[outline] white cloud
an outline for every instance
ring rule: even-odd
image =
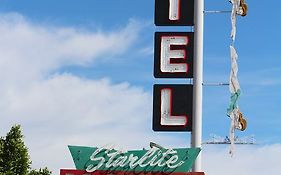
[[[139,51],[141,54],[146,55],[152,56],[154,52],[154,48],[152,46],[148,46],[146,47],[145,47]]]
[[[5,135],[13,124],[17,123],[22,125],[26,143],[28,147],[33,162],[33,166],[37,168],[48,165],[57,175],[60,168],[74,167],[67,148],[67,144],[96,146],[113,142],[126,147],[136,148],[147,147],[150,140],[158,142],[163,140],[177,144],[178,140],[164,134],[159,137],[151,131],[151,95],[140,88],[126,83],[113,84],[109,79],[96,80],[84,79],[75,75],[64,73],[60,74],[56,73],[58,69],[69,64],[85,66],[97,59],[105,59],[123,54],[132,46],[138,37],[141,26],[138,22],[132,20],[124,27],[115,31],[107,32],[98,31],[94,32],[77,29],[75,27],[69,28],[30,23],[25,17],[18,14],[1,14],[0,19],[0,97],[0,135]]]
[[[154,141],[158,143],[162,142],[177,144],[180,139],[176,139],[169,136],[154,134],[151,128],[151,95],[140,88],[131,86],[127,83],[113,84],[107,79],[97,80],[89,80],[80,78],[70,74],[64,74],[60,75],[55,75],[46,80],[35,82],[26,91],[14,91],[4,100],[8,101],[1,112],[1,128],[6,128],[7,132],[11,124],[18,123],[22,125],[26,143],[28,147],[34,167],[49,166],[57,175],[59,168],[74,168],[74,166],[66,145],[75,145],[98,146],[110,143],[114,143],[120,146],[127,148],[141,149],[143,147],[148,147],[149,141]]]
[[[25,84],[26,80],[32,80],[40,78],[48,73],[66,65],[72,64],[79,65],[85,65],[94,61],[97,59],[106,59],[107,57],[125,53],[135,41],[142,26],[136,20],[130,20],[127,26],[124,27],[115,31],[107,32],[100,30],[93,32],[72,27],[60,27],[35,24],[30,22],[22,16],[18,14],[2,14],[0,17],[0,31],[1,35],[0,42],[0,79],[12,83],[16,82]]]
[[[84,80],[72,75],[56,75],[50,79],[36,84],[26,92],[22,94],[17,94],[11,103],[12,108],[7,112],[17,117],[13,120],[19,120],[25,129],[26,140],[31,150],[31,156],[42,164],[47,163],[52,165],[50,166],[59,165],[57,168],[63,167],[65,158],[69,154],[67,148],[67,144],[82,145],[93,145],[106,144],[106,142],[115,142],[122,139],[126,143],[131,143],[132,141],[123,139],[128,138],[134,138],[137,134],[141,140],[135,142],[141,142],[143,135],[138,132],[145,131],[143,127],[147,122],[150,112],[150,95],[145,92],[140,88],[132,87],[125,83],[115,85],[106,80]],[[46,146],[46,159],[39,160],[42,155],[41,150]],[[55,153],[56,161],[49,156],[51,150]],[[124,133],[126,130],[131,132]],[[69,158],[68,162],[72,162]],[[63,152],[63,154],[58,153]]]
[[[55,173],[61,168],[74,168],[74,166],[66,145],[76,145],[99,146],[110,143],[114,143],[118,145],[127,148],[141,149],[143,147],[148,147],[149,141],[162,142],[174,142],[175,145],[181,139],[175,139],[169,136],[154,134],[151,129],[151,95],[140,88],[131,86],[127,83],[117,84],[112,84],[108,79],[96,80],[87,80],[76,77],[73,75],[66,74],[62,75],[56,75],[49,79],[37,83],[24,93],[16,94],[11,99],[6,111],[14,117],[8,119],[22,124],[26,138],[26,142],[30,150],[30,154],[36,168],[45,165],[53,169]]]
[[[269,145],[261,146],[263,145],[249,146],[236,146],[236,152],[233,158],[228,153],[228,148],[224,146],[208,146],[204,148],[203,155],[203,168],[206,174],[207,175],[221,175],[225,174],[230,175],[252,175],[275,174],[280,174],[281,172],[280,168],[281,156],[281,144],[276,144],[274,145]]]

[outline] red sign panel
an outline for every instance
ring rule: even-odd
[[[176,173],[158,172],[150,172],[152,173],[144,172],[134,172],[116,171],[97,171],[90,173],[85,172],[87,171],[81,170],[60,170],[60,175],[204,175],[204,173],[202,172],[183,173]]]

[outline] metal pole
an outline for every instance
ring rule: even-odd
[[[194,33],[195,37],[194,44],[194,71],[193,92],[194,90],[193,99],[193,113],[192,134],[191,147],[197,147],[202,148],[202,94],[203,72],[203,36],[204,14],[204,0],[195,0],[195,4],[194,9],[195,9],[194,18]],[[193,172],[202,172],[202,167],[201,153],[200,153],[194,164],[193,168]]]

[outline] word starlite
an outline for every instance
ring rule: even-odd
[[[133,169],[139,166],[140,167],[166,167],[172,169],[174,169],[184,164],[184,161],[179,161],[178,162],[179,158],[177,154],[177,151],[172,149],[168,149],[163,151],[158,148],[155,147],[149,150],[143,155],[142,156],[134,155],[133,153],[125,155],[126,152],[121,151],[117,151],[113,149],[108,149],[101,147],[94,151],[90,158],[91,162],[88,166],[87,164],[86,172],[93,172],[102,167],[104,167],[107,169],[116,168],[121,167],[119,168],[124,168],[128,167],[129,169]]]

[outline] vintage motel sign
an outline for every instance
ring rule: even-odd
[[[193,78],[193,45],[194,41],[192,32],[155,32],[154,51],[154,77],[157,78]]]
[[[193,85],[178,85],[164,84],[162,85],[154,85],[153,98],[153,131],[192,131],[192,115]],[[193,32],[156,32],[154,38],[154,78],[193,78],[193,54],[194,36]],[[155,0],[155,26],[194,26],[194,0]]]
[[[153,97],[153,131],[192,131],[192,108],[193,86],[191,85],[182,85],[176,84],[178,85],[164,84],[154,84]]]
[[[187,148],[167,149],[163,148],[153,147],[149,150],[141,149],[143,150],[137,150],[127,151],[115,150],[112,146],[111,148],[103,147],[96,147],[69,146],[70,151],[76,168],[76,170],[61,170],[60,175],[94,175],[102,174],[106,175],[111,174],[147,174],[151,173],[153,174],[157,173],[162,174],[172,174],[174,173],[179,175],[188,172],[191,168],[201,149],[199,148]]]
[[[193,26],[194,24],[194,0],[155,0],[155,25],[158,26]]]

